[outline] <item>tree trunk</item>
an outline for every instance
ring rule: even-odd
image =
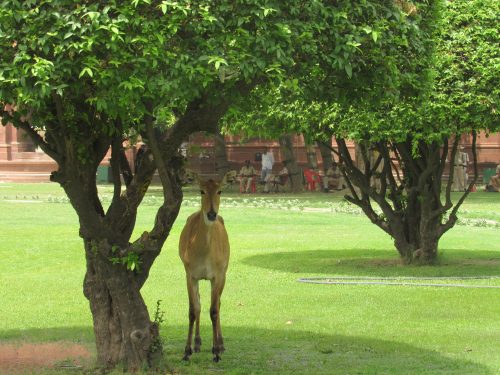
[[[399,225],[394,225],[396,223],[391,223],[393,228],[392,235],[394,239],[394,244],[403,261],[407,264],[432,264],[437,258],[439,237],[438,230],[439,226],[436,221],[422,216],[420,212],[406,213],[406,218],[411,217],[412,221],[416,221],[420,224],[417,227],[406,224],[400,226],[405,228],[401,232],[393,229]]]
[[[318,166],[316,154],[316,149],[314,144],[306,144],[306,148],[307,158],[309,168],[313,169],[317,169]]]
[[[294,193],[303,192],[303,176],[301,168],[297,165],[293,149],[292,135],[286,134],[279,137],[280,148],[283,156],[283,160],[289,172],[290,177],[291,191]]]
[[[434,196],[431,191],[427,191],[421,195],[420,204],[421,209],[418,238],[420,246],[414,253],[413,256],[421,263],[432,263],[436,260],[438,253],[438,243],[440,238],[439,231],[441,224],[441,216],[433,216],[433,212],[439,208]]]
[[[322,143],[324,142],[317,142],[321,155],[323,164],[323,170],[326,172],[333,165],[333,161],[331,149],[327,147]]]
[[[105,368],[112,368],[121,362],[127,370],[134,371],[139,369],[146,364],[152,367],[154,355],[153,344],[159,341],[159,330],[157,324],[150,321],[149,313],[140,292],[140,288],[133,271],[127,270],[126,266],[121,264],[114,264],[101,254],[110,251],[94,241],[84,240],[86,253],[87,267],[84,283],[84,294],[89,301],[93,319],[98,359],[98,363]]]
[[[217,175],[221,178],[230,170],[229,162],[228,161],[226,149],[226,145],[224,137],[218,130],[214,137],[215,164],[215,170]]]
[[[438,255],[438,244],[442,235],[456,224],[458,209],[463,202],[477,177],[477,161],[475,149],[476,134],[473,132],[473,154],[475,177],[469,188],[454,206],[451,200],[451,181],[447,184],[445,196],[446,201],[442,203],[442,176],[447,160],[454,159],[460,137],[455,137],[450,159],[448,156],[448,139],[438,142],[427,143],[422,141],[416,143],[417,149],[415,151],[415,142],[410,135],[406,141],[397,143],[385,142],[369,143],[365,141],[356,143],[356,160],[352,159],[344,139],[337,138],[338,151],[342,164],[342,170],[352,194],[344,196],[347,200],[360,207],[370,220],[393,238],[396,249],[405,263],[417,263],[426,264],[433,263]],[[376,188],[371,183],[375,176],[380,182]],[[451,209],[449,218],[443,221],[443,215]],[[369,157],[369,148],[376,152],[375,156]],[[381,208],[382,214],[378,213],[374,204]],[[449,167],[453,174],[453,164]]]
[[[83,288],[92,313],[98,360],[101,365],[111,368],[122,362],[127,370],[133,371],[152,365],[157,358],[161,358],[162,351],[158,324],[151,321],[140,291],[147,279],[151,268],[170,232],[179,212],[182,196],[181,182],[179,176],[183,161],[178,152],[181,142],[191,134],[200,131],[214,132],[221,118],[227,111],[233,96],[246,95],[258,84],[256,79],[251,82],[239,81],[231,94],[220,95],[220,88],[216,87],[191,100],[173,125],[162,131],[155,126],[154,103],[145,99],[144,123],[145,129],[141,127],[140,134],[146,142],[142,157],[138,158],[133,173],[125,158],[122,144],[128,133],[120,117],[114,118],[100,112],[86,102],[84,95],[68,96],[70,109],[79,109],[66,116],[63,99],[54,92],[44,110],[57,115],[53,121],[49,120],[43,124],[46,128],[45,137],[41,137],[35,128],[21,117],[16,120],[16,125],[26,130],[35,143],[57,162],[58,169],[51,174],[51,181],[59,183],[66,193],[79,219],[80,235],[83,239],[87,268]],[[156,169],[162,182],[163,202],[157,211],[152,231],[144,233],[133,242],[129,242],[134,231],[138,208],[146,193]],[[111,167],[114,178],[114,189],[111,203],[105,212],[100,200],[96,184],[97,168],[111,148]],[[89,118],[94,122],[88,127]]]

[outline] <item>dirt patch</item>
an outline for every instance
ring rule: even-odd
[[[396,258],[392,259],[373,259],[365,263],[369,264],[368,265],[380,267],[386,267],[403,266],[404,262],[399,258]]]
[[[33,373],[44,368],[77,368],[89,363],[92,356],[89,350],[83,346],[71,343],[63,342],[57,342],[55,343],[37,343],[7,344],[0,344],[0,374],[8,374]]]
[[[500,266],[500,259],[468,259],[463,261],[462,262],[463,265],[468,265],[487,266]]]

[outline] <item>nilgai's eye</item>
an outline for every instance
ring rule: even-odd
[[[202,190],[200,190],[201,195],[202,194],[204,194],[206,193]]]
[[[221,193],[221,191],[218,191],[217,194],[220,195]]]

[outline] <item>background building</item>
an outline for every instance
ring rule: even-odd
[[[56,163],[39,149],[37,149],[25,133],[9,124],[5,126],[0,126],[0,182],[48,182],[50,173],[58,168]],[[256,155],[263,152],[266,145],[273,150],[276,161],[276,169],[284,158],[278,140],[270,140],[261,138],[243,139],[237,136],[225,136],[223,144],[227,161],[227,168],[239,171],[245,160],[251,160],[256,169],[260,171],[260,162],[256,160]],[[210,175],[216,173],[219,167],[216,155],[216,142],[215,137],[198,133],[191,136],[188,142],[183,145],[190,168],[198,173]],[[478,163],[480,172],[486,168],[493,168],[500,163],[500,133],[489,135],[482,133],[478,136],[477,145]],[[302,136],[296,135],[292,137],[293,147],[293,153],[299,165],[303,167],[309,163],[311,158],[316,160],[319,168],[322,168],[322,159],[318,147],[307,147]],[[471,136],[464,136],[462,142],[472,161],[471,142]],[[132,147],[127,153],[132,166],[135,151]],[[108,165],[108,157],[102,163],[103,168]],[[354,158],[354,144],[351,143],[351,154]],[[472,165],[469,165],[469,175],[472,175]]]

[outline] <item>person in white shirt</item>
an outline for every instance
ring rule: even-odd
[[[469,160],[469,156],[464,150],[464,146],[459,146],[457,151],[455,155],[455,166],[453,170],[453,182],[452,186],[454,191],[464,191],[467,187],[466,179],[468,179],[466,175],[467,167]]]
[[[271,150],[267,147],[265,147],[265,151],[262,156],[262,162],[261,181],[267,182],[268,180],[268,176],[272,175],[272,170],[275,160],[274,161],[274,156]],[[266,183],[265,189],[264,187],[264,192],[267,193],[269,192],[269,187]]]
[[[453,182],[452,186],[454,191],[464,192],[465,188],[464,181],[465,181],[464,170],[464,166],[462,158],[463,151],[463,146],[459,146],[459,148],[456,152],[454,160],[454,169]]]

